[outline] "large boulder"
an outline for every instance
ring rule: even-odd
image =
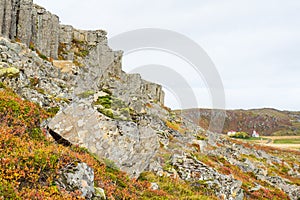
[[[156,152],[159,146],[158,139],[154,130],[149,125],[142,126],[130,121],[124,121],[114,120],[104,116],[96,110],[84,103],[79,103],[77,104],[73,104],[60,112],[49,122],[48,126],[51,131],[59,135],[64,139],[75,145],[79,145],[88,149],[97,156],[106,158],[115,162],[116,165],[122,170],[126,172],[132,177],[136,177],[148,167],[150,160]]]

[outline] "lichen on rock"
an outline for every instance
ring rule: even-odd
[[[20,72],[19,69],[18,69],[14,67],[2,68],[0,66],[0,77],[6,76],[7,77],[13,77],[19,75]]]

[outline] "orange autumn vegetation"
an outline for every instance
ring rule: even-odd
[[[149,183],[147,182],[130,181],[126,175],[116,170],[110,170],[101,162],[89,154],[86,150],[76,147],[66,147],[55,143],[46,138],[43,131],[40,128],[41,121],[50,115],[33,103],[21,99],[11,91],[3,89],[0,93],[0,198],[11,199],[43,199],[47,198],[56,199],[78,199],[79,193],[77,190],[70,194],[65,191],[60,191],[55,184],[55,179],[60,168],[64,167],[67,163],[80,161],[85,162],[95,170],[95,184],[105,190],[108,197],[115,198],[136,198],[140,190],[147,190]]]
[[[220,156],[214,156],[198,155],[196,154],[197,159],[210,166],[214,168],[220,173],[228,175],[232,175],[235,179],[242,181],[242,187],[241,187],[244,191],[245,195],[247,195],[247,199],[255,200],[258,199],[275,199],[279,200],[284,199],[289,199],[287,195],[284,192],[277,188],[271,186],[265,182],[257,179],[253,173],[251,172],[244,172],[237,166],[230,164],[224,157]],[[250,191],[250,187],[251,188],[255,186],[254,182],[259,183],[262,187],[260,190],[256,191]]]
[[[58,144],[54,141],[46,137],[46,131],[40,128],[40,123],[51,115],[35,104],[31,102],[23,100],[14,93],[8,89],[0,82],[0,199],[80,199],[80,191],[69,192],[60,190],[55,183],[59,170],[67,164],[77,162],[84,162],[94,169],[95,177],[95,186],[103,188],[108,199],[189,199],[195,194],[188,184],[184,184],[169,178],[165,178],[158,180],[158,184],[164,186],[161,189],[154,191],[150,189],[150,181],[145,178],[141,180],[130,179],[125,173],[120,171],[112,164],[104,160],[100,160],[90,153],[85,149],[74,146],[68,147]],[[173,193],[174,190],[183,192]],[[202,192],[197,192],[198,196]]]
[[[180,133],[184,133],[186,130],[181,127],[181,124],[174,122],[167,121],[165,122],[167,127],[169,127],[169,128],[179,132]]]

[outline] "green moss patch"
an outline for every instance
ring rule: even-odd
[[[114,119],[121,120],[129,121],[133,120],[136,114],[136,113],[121,100],[115,97],[110,95],[108,95],[104,96],[98,97],[97,101],[95,102],[94,103],[95,106],[99,108],[97,110],[101,113],[109,117]]]

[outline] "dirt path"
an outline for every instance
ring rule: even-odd
[[[269,138],[266,143],[267,144],[273,143],[273,140]]]
[[[272,144],[264,144],[262,145],[273,147],[279,148],[290,149],[299,150],[300,152],[300,144],[276,144],[270,143]]]

